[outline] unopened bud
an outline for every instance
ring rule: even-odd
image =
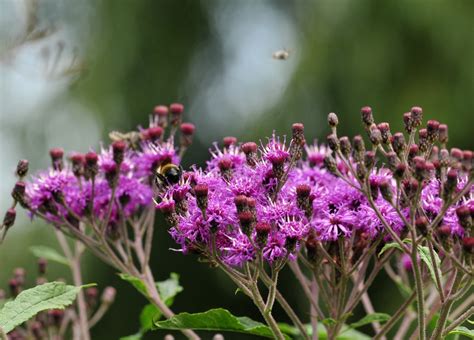
[[[423,116],[423,112],[421,107],[418,107],[416,106],[411,108],[411,114],[413,121],[413,125],[414,127],[418,127],[422,124]]]
[[[400,158],[402,156],[406,149],[406,144],[404,134],[400,132],[398,132],[394,134],[392,140],[392,146],[394,150]]]
[[[112,143],[113,157],[114,162],[119,165],[123,162],[125,149],[126,149],[127,145],[124,141],[116,141]]]
[[[375,163],[375,157],[376,155],[374,151],[366,151],[364,157],[364,164],[367,169],[371,169],[374,167]]]
[[[2,226],[8,229],[13,226],[16,218],[16,210],[13,208],[9,208],[5,214]]]
[[[337,117],[336,113],[331,112],[330,114],[329,112],[327,119],[329,126],[333,128],[336,127],[337,127],[338,123],[338,115]]]
[[[194,192],[196,197],[196,201],[199,208],[203,211],[207,210],[208,200],[208,185],[206,184],[196,184],[194,187]]]
[[[380,191],[382,195],[382,196],[387,202],[392,203],[393,199],[393,193],[392,188],[388,180],[384,179],[379,184]]]
[[[434,120],[429,120],[427,123],[427,137],[430,143],[433,143],[438,140],[439,136],[439,128],[440,124],[438,121]]]
[[[334,134],[329,134],[327,137],[327,143],[330,149],[334,151],[335,152],[339,151],[340,147],[339,141],[336,135]]]
[[[248,205],[248,198],[244,195],[239,195],[234,198],[234,203],[236,206],[237,212],[239,213],[247,209]]]
[[[367,106],[366,106],[361,109],[361,114],[362,120],[366,126],[371,126],[373,123],[374,125],[374,120],[371,107]]]
[[[437,228],[436,233],[439,238],[443,240],[446,239],[451,236],[451,227],[447,225],[442,225]]]
[[[439,142],[443,144],[445,144],[447,143],[449,138],[448,137],[448,126],[445,124],[440,124],[438,129],[439,133]]]
[[[178,126],[181,120],[181,117],[184,110],[184,106],[182,104],[176,103],[174,103],[170,105],[170,111],[172,115],[171,118],[171,124],[174,126]]]
[[[377,180],[372,178],[369,181],[370,190],[371,196],[374,200],[377,200],[379,191],[379,184]]]
[[[27,173],[29,168],[29,164],[28,160],[20,160],[17,165],[16,172],[17,176],[21,178],[25,176],[26,176]]]
[[[260,248],[264,247],[267,241],[268,236],[271,230],[271,227],[269,223],[263,222],[258,222],[255,227],[256,233],[256,238],[257,244]]]
[[[383,122],[377,125],[377,126],[380,131],[382,136],[382,140],[384,144],[389,144],[391,141],[392,133],[391,135],[389,123],[385,122]]]
[[[230,136],[226,136],[228,137],[224,137],[223,140],[224,147],[228,148],[229,147],[232,145],[236,145],[238,140],[237,139],[236,137]]]
[[[157,105],[159,106],[155,106],[154,110],[154,114],[160,116],[167,116],[169,112],[169,110],[167,106],[163,105]]]
[[[408,132],[406,133],[410,133],[412,132],[414,128],[413,124],[413,120],[411,112],[406,112],[405,114],[404,112],[403,118],[405,129]]]
[[[93,178],[97,175],[98,171],[98,155],[94,152],[90,152],[86,153],[85,158],[86,165],[85,166],[85,174],[86,178]]]
[[[337,175],[337,164],[335,159],[329,154],[325,156],[324,161],[324,165],[328,170],[331,173],[335,175]]]
[[[294,123],[292,126],[292,144],[296,144],[296,145],[301,147],[304,146],[305,142],[304,131],[304,125],[301,123]]]
[[[405,175],[407,167],[406,164],[402,163],[398,163],[396,167],[394,173],[394,177],[398,180],[402,180]]]
[[[39,275],[43,276],[46,272],[47,266],[48,261],[44,258],[39,258],[38,261],[38,271]]]
[[[318,259],[318,242],[317,238],[313,235],[311,234],[308,238],[305,243],[308,261],[311,263],[316,263]]]
[[[415,225],[418,231],[424,236],[426,236],[428,232],[428,228],[429,222],[427,218],[423,216],[420,217],[415,220]]]
[[[18,181],[16,182],[11,194],[13,199],[18,202],[22,203],[25,202],[26,198],[25,197],[26,187],[26,183],[22,181]]]
[[[79,153],[74,153],[74,154],[70,156],[70,159],[72,164],[72,168],[73,174],[77,177],[79,177],[83,175],[84,171],[85,157],[83,154]]]
[[[109,305],[113,303],[115,299],[116,293],[116,289],[113,287],[109,286],[107,287],[106,287],[101,297],[102,304],[103,303]]]
[[[192,143],[193,137],[195,130],[195,128],[194,124],[190,123],[182,123],[180,127],[181,133],[182,133],[181,138],[181,146],[187,148],[185,147],[189,147]]]
[[[356,173],[357,177],[361,180],[364,180],[367,174],[367,169],[366,169],[364,164],[363,163],[359,163],[357,164]]]
[[[462,162],[461,160],[463,170],[468,172],[472,169],[473,157],[473,152],[469,150],[465,150],[463,151],[463,155]]]
[[[381,133],[379,129],[375,127],[374,127],[370,129],[370,131],[369,138],[372,144],[376,146],[380,145],[382,142],[382,137]]]
[[[356,135],[353,139],[353,145],[355,152],[355,157],[356,161],[361,161],[363,158],[365,151],[365,144],[363,139],[360,135]]]
[[[248,236],[251,234],[252,230],[252,225],[254,221],[254,217],[252,213],[249,211],[243,211],[239,213],[238,214],[238,218],[240,223],[241,229],[244,234]]]
[[[339,140],[341,151],[343,155],[347,158],[350,156],[352,147],[349,139],[347,136],[344,136],[339,139]]]
[[[396,153],[392,151],[390,151],[386,153],[386,154],[388,166],[391,170],[394,170],[398,165],[400,163],[398,157]]]
[[[242,144],[241,148],[242,152],[246,155],[246,160],[248,165],[252,167],[254,167],[256,164],[257,159],[256,159],[258,147],[256,143],[252,142],[247,142],[243,144]]]
[[[472,255],[474,254],[474,237],[464,237],[462,241],[463,250],[467,253],[467,254]]]
[[[456,214],[458,218],[460,224],[464,229],[468,230],[471,228],[472,224],[472,220],[469,207],[467,206],[461,206],[456,209]]]
[[[119,174],[119,167],[117,166],[118,165],[114,163],[109,165],[104,169],[105,171],[105,177],[108,183],[110,188],[114,188],[116,185],[118,180]]]
[[[418,142],[419,148],[422,153],[426,152],[430,143],[428,139],[428,134],[427,129],[420,129],[418,133]]]
[[[59,148],[52,148],[49,153],[50,153],[52,164],[53,169],[61,171],[63,168],[63,157],[64,153],[63,149]]]

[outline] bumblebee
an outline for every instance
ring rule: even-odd
[[[180,181],[183,171],[182,167],[171,163],[167,163],[160,166],[157,170],[155,179],[157,187],[161,188],[166,186],[176,184]]]

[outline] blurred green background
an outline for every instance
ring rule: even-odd
[[[181,101],[186,107],[186,119],[195,123],[198,129],[195,141],[183,165],[204,164],[211,142],[233,134],[241,140],[257,140],[269,135],[274,129],[281,134],[288,134],[290,123],[305,122],[307,140],[326,137],[326,113],[333,111],[339,114],[341,134],[360,134],[359,109],[365,105],[372,105],[377,121],[390,121],[393,132],[402,128],[401,115],[415,105],[422,106],[426,116],[449,124],[451,145],[472,149],[474,118],[474,2],[469,0],[446,1],[432,0],[247,1],[82,0],[38,0],[36,28],[49,30],[45,38],[29,41],[24,38],[34,0],[0,0],[0,150],[0,207],[3,212],[10,203],[9,192],[15,181],[13,171],[19,158],[28,158],[34,171],[49,165],[48,149],[62,145],[67,151],[97,148],[110,130],[126,131],[146,122],[154,105]],[[234,314],[259,318],[258,311],[242,294],[234,294],[235,287],[225,276],[188,256],[169,251],[173,244],[158,220],[152,267],[158,280],[166,279],[171,271],[180,273],[184,290],[175,301],[173,310],[195,312],[217,307],[229,308]],[[93,331],[93,339],[116,339],[138,330],[138,314],[145,301],[128,285],[120,281],[113,271],[91,256],[86,256],[84,266],[85,282],[97,282],[99,286],[114,285],[118,290],[117,300],[111,311]],[[23,214],[0,249],[0,287],[5,288],[11,271],[19,265],[28,269],[30,282],[34,280],[35,260],[28,250],[29,246],[39,244],[56,245],[51,228],[37,221],[31,223]],[[371,290],[376,312],[392,312],[401,299],[391,283],[380,277]],[[296,288],[296,282],[288,272],[281,277],[281,287],[305,319],[309,318],[307,304]],[[51,264],[50,279],[69,276],[62,266]],[[288,48],[291,57],[284,61],[272,59],[272,52]],[[162,337],[164,333],[149,334],[149,339]],[[276,318],[287,321],[278,308]],[[227,335],[228,339],[243,339],[243,336]]]

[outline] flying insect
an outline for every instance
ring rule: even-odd
[[[155,179],[157,187],[160,188],[167,187],[165,186],[176,184],[180,181],[183,171],[182,167],[172,163],[168,163],[159,166],[157,170]]]

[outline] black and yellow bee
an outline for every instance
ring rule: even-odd
[[[168,163],[159,166],[157,170],[155,179],[157,187],[160,188],[167,187],[165,186],[176,184],[180,181],[183,171],[182,167],[172,163]]]

